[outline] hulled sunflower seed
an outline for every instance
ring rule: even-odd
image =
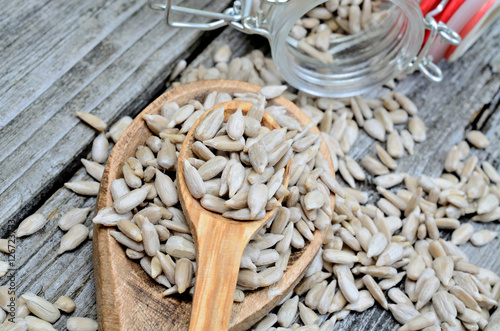
[[[107,124],[101,119],[93,114],[76,111],[75,114],[83,121],[94,128],[95,129],[99,131],[103,131],[107,129]]]
[[[20,296],[26,303],[30,312],[45,321],[52,323],[56,322],[61,316],[60,312],[56,306],[44,299],[30,292],[27,292]]]
[[[133,119],[132,118],[128,116],[123,116],[125,117],[120,118],[116,123],[111,126],[106,137],[111,137],[112,141],[116,143],[120,137],[131,123],[132,123]]]
[[[227,132],[229,137],[234,140],[238,140],[242,137],[245,130],[245,120],[241,110],[241,108],[238,108],[236,112],[234,114],[230,115],[227,121]]]
[[[88,174],[98,181],[100,182],[104,172],[104,166],[94,161],[90,161],[85,159],[80,159],[83,164]]]
[[[87,216],[91,209],[91,207],[88,207],[84,208],[74,208],[69,211],[62,216],[58,222],[58,226],[62,229],[60,230],[66,231],[73,227],[75,225],[84,223],[87,217]]]
[[[67,251],[73,250],[81,244],[88,236],[89,231],[87,227],[81,224],[76,224],[62,237],[60,247],[58,251],[59,255]]]
[[[88,318],[78,317],[70,317],[67,321],[66,328],[70,331],[97,331],[98,329],[98,325],[96,321],[92,319]]]
[[[426,138],[426,131],[424,122],[417,116],[413,116],[410,120],[408,124],[408,128],[415,142],[423,142]]]
[[[268,189],[265,184],[255,184],[250,187],[248,198],[248,204],[250,211],[250,219],[255,219],[264,209],[267,201],[268,193],[267,195]]]
[[[65,187],[78,194],[90,196],[97,196],[97,195],[99,191],[100,185],[98,182],[88,181],[77,181],[73,182],[69,182],[64,184]]]
[[[178,287],[178,292],[183,293],[191,284],[193,272],[193,266],[192,262],[185,258],[180,258],[182,259],[178,260],[175,268],[175,283]]]
[[[192,166],[188,160],[184,160],[184,177],[189,191],[194,198],[199,198],[203,197],[206,191],[205,184],[202,178],[197,169]],[[177,192],[172,182],[170,186],[171,180],[167,182],[169,185],[167,186],[174,190],[175,190],[175,196],[177,199]],[[174,200],[167,196],[164,198]],[[165,194],[169,194],[166,191]]]
[[[115,211],[113,207],[107,207],[100,209],[97,214],[92,220],[94,224],[101,224],[107,226],[115,226],[120,219],[124,219],[131,220],[133,216],[131,212],[128,212],[123,214],[119,214]]]
[[[368,119],[364,124],[363,128],[367,134],[373,138],[382,142],[386,141],[385,140],[385,129],[381,122],[375,119]]]
[[[67,313],[71,313],[75,310],[76,306],[76,305],[72,299],[66,296],[62,296],[58,298],[58,299],[54,304],[58,309]]]
[[[201,177],[203,181],[209,180],[213,178],[222,172],[226,166],[228,162],[228,160],[224,157],[220,156],[216,156],[205,162],[199,169],[198,167],[198,172]]]
[[[166,243],[165,248],[167,254],[176,258],[182,258],[184,257],[190,260],[195,260],[195,252],[194,243],[178,235],[174,235],[169,238]],[[144,232],[143,235],[144,237]]]
[[[122,214],[126,213],[130,211],[139,205],[144,202],[150,190],[150,184],[148,184],[139,189],[136,189],[127,193],[119,198],[115,200],[113,206],[117,213]]]
[[[224,118],[224,107],[218,107],[210,112],[199,124],[194,134],[195,138],[201,141],[205,141],[213,138],[221,126],[223,122]]]
[[[48,331],[54,331],[57,330],[53,328],[51,324],[43,320],[33,316],[27,316],[24,318],[24,322],[25,320],[27,326],[27,330]]]
[[[36,232],[45,226],[45,224],[49,221],[41,214],[39,212],[28,217],[21,222],[16,232],[16,237],[21,237],[30,235]]]
[[[150,256],[155,256],[156,252],[160,249],[160,243],[159,239],[158,234],[153,224],[145,217],[143,217],[141,229],[142,235],[142,244],[143,242],[145,252]]]
[[[470,238],[471,243],[476,246],[481,246],[485,245],[493,240],[497,237],[498,233],[493,231],[487,230],[482,230],[472,234]]]
[[[108,157],[108,153],[109,143],[104,133],[100,133],[93,141],[91,155],[93,161],[100,163],[104,163]]]
[[[488,147],[489,143],[489,141],[487,137],[481,132],[476,130],[473,130],[468,133],[466,137],[469,142],[475,147],[481,149]]]

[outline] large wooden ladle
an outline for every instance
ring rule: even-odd
[[[184,163],[187,158],[194,156],[191,147],[195,140],[193,134],[202,120],[216,108],[224,107],[225,120],[240,107],[244,115],[249,111],[253,104],[240,101],[230,101],[217,106],[204,113],[191,128],[184,141],[178,157],[177,177],[178,183],[179,197],[195,243],[196,251],[196,281],[189,329],[193,331],[198,330],[224,330],[228,329],[232,304],[243,251],[250,239],[271,217],[276,212],[277,208],[267,212],[263,219],[251,221],[237,221],[229,219],[203,208],[198,200],[191,195],[187,187],[184,171]],[[268,113],[264,113],[262,124],[272,130],[281,128]],[[287,188],[290,172],[290,161],[285,169],[283,185]]]
[[[164,297],[161,294],[164,288],[153,281],[142,269],[138,263],[127,258],[124,249],[109,234],[110,228],[96,225],[94,229],[93,249],[94,271],[96,282],[96,293],[99,330],[188,330],[192,305],[189,295]],[[215,91],[231,93],[246,92],[258,93],[260,87],[252,84],[226,80],[210,80],[182,85],[165,93],[144,109],[131,124],[116,144],[107,162],[97,203],[98,209],[113,205],[110,186],[114,179],[123,178],[122,167],[128,157],[133,156],[138,146],[143,145],[151,134],[142,117],[145,114],[159,114],[162,105],[167,102],[187,103],[190,99],[204,100],[209,93]],[[281,280],[273,286],[281,291],[282,295],[268,296],[269,288],[246,293],[245,300],[241,303],[233,303],[228,326],[232,330],[243,330],[250,327],[264,316],[278,304],[300,280],[323,242],[326,231],[315,231],[313,240],[302,249],[293,253],[290,258],[289,265]],[[269,101],[270,105],[284,106],[303,126],[310,123],[310,119],[291,102],[281,97]],[[323,141],[319,150],[330,161],[330,155]],[[203,290],[197,290],[200,295],[209,295]],[[319,133],[318,128],[312,127],[311,132]],[[331,173],[335,173],[330,162]],[[334,204],[333,194],[331,199]]]

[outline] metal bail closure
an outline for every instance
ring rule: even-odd
[[[148,0],[149,7],[154,10],[161,11],[165,11],[166,25],[178,28],[187,28],[203,30],[214,30],[229,25],[245,33],[268,36],[269,32],[265,27],[268,22],[267,20],[269,15],[272,11],[272,6],[287,3],[291,0],[262,0],[256,12],[252,17],[252,0],[238,0],[234,1],[233,6],[228,8],[222,13],[177,6],[173,5],[173,0],[166,0],[161,3],[154,0]],[[178,13],[183,14],[187,14],[199,17],[212,19],[212,21],[207,23],[197,23],[186,21],[175,21],[173,15]]]
[[[434,63],[431,55],[427,55],[429,51],[439,34],[442,40],[442,41],[452,45],[459,45],[461,41],[461,38],[459,34],[450,28],[443,22],[437,22],[434,16],[442,12],[450,0],[442,0],[434,10],[428,12],[423,20],[426,29],[430,31],[428,38],[425,43],[420,52],[415,58],[413,62],[409,64],[406,70],[407,73],[411,73],[417,70],[419,70],[425,77],[434,82],[441,82],[443,78],[443,74],[440,68]]]
[[[208,11],[185,7],[182,7],[173,5],[173,0],[167,0],[163,3],[155,2],[155,0],[148,0],[148,3],[151,8],[158,11],[165,11],[166,24],[171,27],[196,29],[203,30],[214,30],[225,26],[233,22],[242,20],[242,7],[240,1],[235,1],[232,7],[228,8],[222,13]],[[188,14],[200,17],[213,19],[213,21],[206,23],[196,23],[185,21],[176,21],[172,18],[174,13]]]

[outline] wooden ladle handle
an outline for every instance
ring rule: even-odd
[[[198,244],[195,289],[189,330],[193,331],[206,330],[228,330],[229,322],[236,284],[243,251],[254,230],[249,232],[247,228],[236,222],[210,219],[210,215],[201,214],[196,226],[196,231]]]

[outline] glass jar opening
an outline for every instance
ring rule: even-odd
[[[318,0],[305,3],[301,1],[292,1],[286,6],[275,6],[269,28],[271,49],[274,62],[285,80],[295,87],[310,94],[333,97],[342,97],[360,94],[376,85],[380,85],[403,72],[421,48],[424,35],[423,17],[419,7],[415,0],[382,0],[380,9],[369,23],[365,24],[364,28],[350,35],[338,35],[330,34],[326,44],[324,39],[321,46],[308,38],[319,38],[322,25],[310,31],[316,35],[304,37],[302,28],[297,28],[296,22],[313,9],[326,1]],[[341,26],[344,21],[338,18],[338,22],[330,22]]]

